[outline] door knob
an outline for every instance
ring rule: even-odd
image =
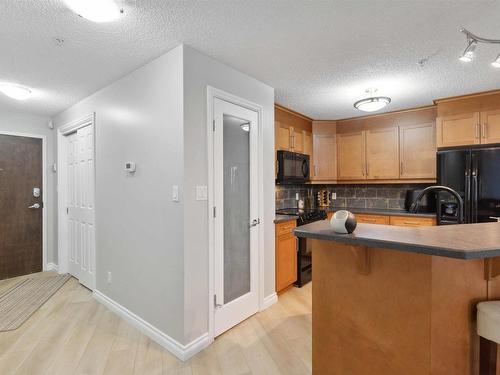
[[[40,204],[38,203],[36,203],[30,206],[27,207],[30,209],[38,209],[40,208]]]

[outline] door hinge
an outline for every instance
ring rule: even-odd
[[[214,308],[221,308],[222,306],[222,305],[217,303],[217,297],[215,293],[214,295]]]
[[[213,216],[215,219],[216,215],[216,208],[214,205],[213,210]]]
[[[66,213],[69,214],[69,207],[66,208]]]
[[[214,118],[213,123],[213,130],[215,133],[216,127],[216,122]]]

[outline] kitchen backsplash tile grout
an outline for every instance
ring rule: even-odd
[[[428,186],[427,184],[394,184],[372,185],[276,185],[276,209],[297,207],[296,194],[299,193],[299,199],[305,200],[306,204],[310,202],[314,208],[317,206],[317,193],[321,190],[327,190],[331,197],[331,193],[336,193],[337,199],[331,200],[330,207],[335,208],[343,208],[347,207],[360,208],[399,209],[404,209],[405,194],[408,189],[421,188]]]

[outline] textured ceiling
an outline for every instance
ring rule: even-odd
[[[128,0],[124,2],[125,14],[119,21],[105,24],[96,24],[79,17],[66,8],[61,0],[0,0],[0,81],[18,82],[34,88],[35,97],[24,102],[17,102],[0,95],[0,108],[49,115],[53,115],[177,45],[185,43],[274,87],[277,102],[316,119],[339,119],[363,114],[352,107],[353,102],[363,97],[365,88],[377,86],[380,94],[392,97],[388,111],[431,104],[433,99],[467,93],[500,88],[500,69],[491,68],[490,62],[500,51],[500,46],[478,45],[476,61],[467,65],[456,60],[465,45],[465,37],[457,31],[463,26],[484,37],[499,38],[500,1],[457,1],[402,1],[368,0],[334,1],[277,0],[253,1],[222,0],[199,1]],[[63,46],[57,46],[54,37],[65,39]],[[422,67],[417,62],[421,59],[428,59]]]

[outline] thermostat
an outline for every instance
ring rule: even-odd
[[[136,170],[136,166],[135,162],[126,162],[125,165],[125,171],[129,173],[134,173]]]

